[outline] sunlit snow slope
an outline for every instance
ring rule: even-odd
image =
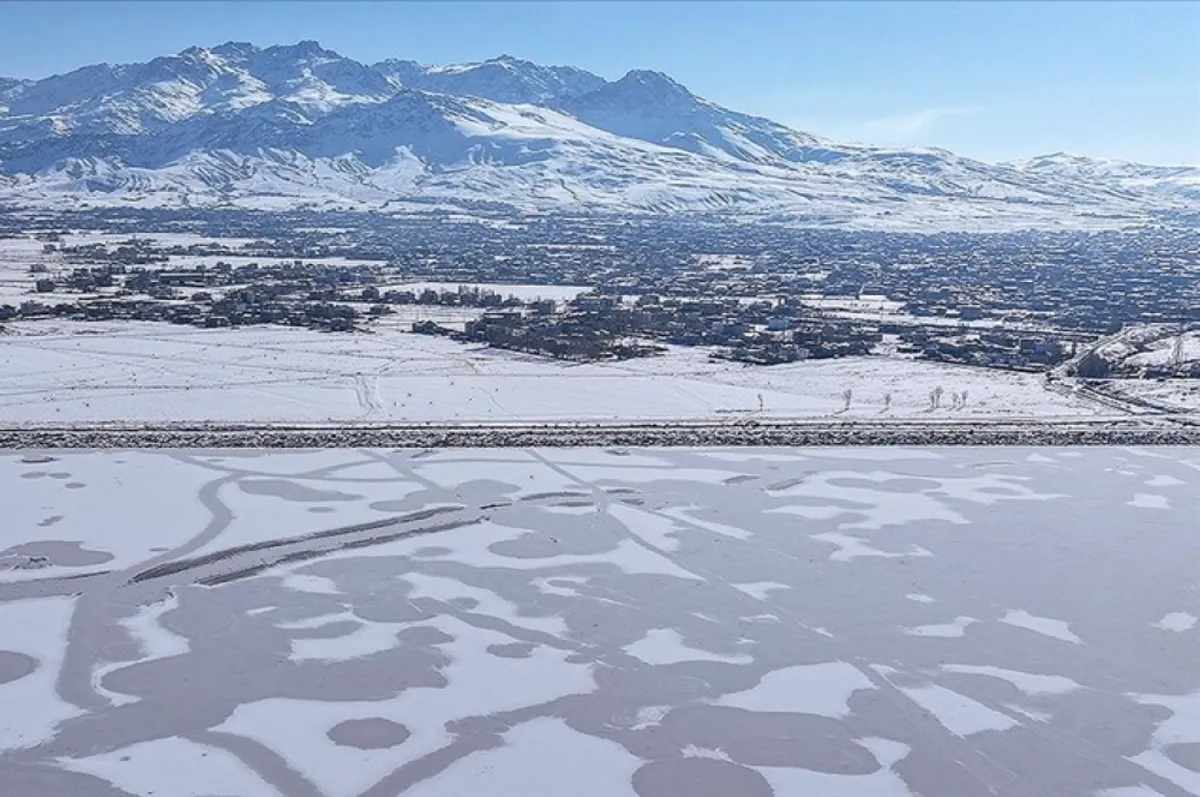
[[[398,211],[434,205],[525,211],[652,212],[706,211],[806,223],[922,228],[1107,227],[1185,219],[1200,210],[1200,168],[1146,166],[1057,155],[995,166],[934,149],[896,149],[840,144],[703,100],[664,74],[638,69],[613,82],[573,67],[548,67],[506,56],[475,64],[433,67],[395,59],[368,66],[306,41],[293,45],[262,48],[234,41],[210,49],[195,47],[142,64],[100,64],[36,81],[0,79],[0,200],[19,204],[289,207],[352,207]]]

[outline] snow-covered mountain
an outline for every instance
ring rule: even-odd
[[[391,59],[375,64],[373,68],[390,79],[393,85],[446,94],[472,96],[507,103],[543,105],[579,96],[604,86],[607,81],[596,75],[574,67],[546,66],[505,55],[479,63],[442,66],[421,66],[415,62]]]
[[[1200,200],[1200,167],[1188,166],[1155,166],[1108,159],[1092,159],[1060,153],[1011,162],[1006,164],[1027,174],[1037,174],[1060,178],[1069,178],[1084,182],[1104,182],[1115,183],[1133,191],[1150,191],[1167,195],[1177,195]]]
[[[1143,166],[1058,155],[1004,164],[987,164],[935,149],[900,149],[841,144],[707,102],[664,74],[637,69],[612,82],[578,68],[540,65],[508,56],[458,66],[430,66],[394,59],[367,66],[305,40],[295,45],[261,48],[237,41],[210,48],[195,47],[141,64],[95,65],[37,81],[0,79],[0,201],[77,206],[110,204],[352,207],[401,211],[413,207],[486,203],[492,207],[545,212],[722,212],[775,220],[870,227],[990,229],[1037,226],[1123,226],[1200,210],[1200,168]]]

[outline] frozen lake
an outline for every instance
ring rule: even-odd
[[[1146,797],[1200,794],[1200,448],[745,449],[662,449],[0,452],[0,796],[192,797],[197,794],[321,797],[622,797],[835,797],[1019,795]]]

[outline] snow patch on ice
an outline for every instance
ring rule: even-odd
[[[314,661],[333,662],[344,661],[367,656],[392,649],[396,646],[398,632],[408,625],[401,624],[370,622],[356,618],[360,625],[348,634],[330,638],[300,638],[292,639],[289,657],[292,661]]]
[[[1063,694],[1081,688],[1080,684],[1069,678],[1063,676],[1035,674],[991,666],[944,664],[941,669],[947,672],[990,676],[1007,681],[1023,692],[1030,695],[1053,694]]]
[[[1148,771],[1166,779],[1188,792],[1200,795],[1200,774],[1175,762],[1164,752],[1164,748],[1176,744],[1200,744],[1200,691],[1186,695],[1158,695],[1146,694],[1135,696],[1138,703],[1161,706],[1170,710],[1171,716],[1160,723],[1153,733],[1151,748],[1129,759]]]
[[[1127,502],[1127,505],[1140,508],[1153,509],[1170,509],[1170,504],[1167,498],[1161,495],[1156,494],[1136,493],[1134,498]]]
[[[1023,628],[1040,634],[1075,644],[1083,644],[1082,640],[1071,631],[1068,623],[1064,621],[1055,619],[1035,616],[1023,610],[1011,610],[999,621],[1012,626]]]
[[[144,797],[195,797],[198,788],[207,794],[227,794],[242,797],[277,797],[277,791],[261,779],[234,755],[224,750],[176,737],[169,737],[140,743],[118,750],[84,758],[59,758],[58,763],[66,769],[92,775],[108,782],[120,790]]]
[[[1180,633],[1188,631],[1197,625],[1198,619],[1196,616],[1185,612],[1173,612],[1167,614],[1153,625],[1160,629]]]
[[[632,534],[654,548],[670,552],[678,550],[682,543],[678,536],[680,530],[674,521],[661,517],[656,514],[639,510],[619,504],[614,504],[609,507],[608,513],[619,522]]]
[[[0,602],[0,647],[28,656],[38,661],[37,669],[23,677],[0,685],[0,750],[33,746],[50,738],[60,723],[80,715],[81,710],[63,700],[57,693],[56,681],[66,653],[67,633],[76,602],[73,598],[57,597]]]
[[[870,751],[880,765],[880,769],[865,775],[844,775],[820,772],[796,767],[758,767],[759,772],[765,777],[775,794],[780,796],[859,797],[912,797],[912,793],[903,780],[894,770],[894,766],[908,755],[911,749],[908,745],[893,740],[878,738],[857,739],[858,744]]]
[[[849,700],[854,691],[876,688],[871,680],[857,668],[845,662],[828,662],[812,665],[798,665],[771,671],[762,677],[758,684],[744,691],[725,695],[716,702],[721,705],[759,712],[780,712],[814,714],[839,719],[850,714]]]
[[[555,635],[564,635],[567,630],[566,622],[560,617],[534,617],[522,615],[518,606],[493,591],[467,584],[455,579],[421,573],[409,572],[401,577],[414,587],[407,597],[411,600],[426,598],[447,602],[462,598],[470,599],[479,602],[473,610],[503,620],[515,626]]]
[[[923,687],[911,688],[897,687],[906,695],[931,715],[950,732],[960,737],[964,737],[988,731],[1003,731],[1019,725],[1016,721],[975,701],[949,689],[936,685],[928,685]]]
[[[1187,483],[1171,475],[1156,475],[1145,482],[1145,486],[1149,487],[1158,488],[1176,486],[1183,486]]]
[[[504,746],[475,753],[456,763],[444,771],[407,789],[405,797],[448,797],[460,795],[552,795],[564,793],[564,784],[570,784],[569,791],[572,797],[614,797],[618,795],[632,795],[631,779],[642,762],[616,742],[579,733],[561,719],[543,717],[524,723],[504,733]]]
[[[713,532],[737,539],[745,540],[753,536],[752,532],[748,530],[713,521],[697,518],[693,514],[702,507],[688,506],[686,507],[672,507],[660,510],[661,513],[680,521]]]
[[[789,585],[771,581],[762,581],[737,584],[732,584],[733,587],[746,594],[759,600],[764,600],[768,598],[770,592],[782,589],[792,589]]]
[[[836,551],[829,555],[829,559],[833,561],[848,561],[860,557],[900,558],[911,557],[925,557],[933,555],[930,551],[916,544],[912,544],[909,551],[897,552],[890,552],[875,548],[862,539],[854,536],[837,532],[826,532],[821,534],[811,535],[812,539],[831,543],[837,547]]]
[[[321,594],[337,595],[342,593],[331,579],[305,574],[293,574],[286,574],[282,580],[282,586],[293,591]]]
[[[662,665],[696,661],[707,661],[736,664],[746,664],[753,661],[753,657],[747,654],[729,656],[691,647],[685,643],[681,634],[676,629],[651,629],[639,640],[622,648],[629,654],[651,665]]]
[[[925,625],[904,629],[905,634],[916,636],[946,638],[958,638],[964,636],[966,630],[969,626],[978,622],[975,618],[964,616],[959,616],[949,623]]]
[[[515,660],[488,654],[489,645],[513,643],[514,638],[499,632],[469,625],[449,616],[439,616],[424,624],[452,636],[453,641],[436,645],[450,658],[450,664],[440,670],[446,686],[408,688],[392,699],[376,701],[332,701],[273,698],[240,705],[217,729],[256,740],[279,753],[288,763],[331,797],[349,797],[362,792],[397,767],[449,745],[455,738],[445,724],[464,717],[481,716],[540,704],[573,694],[586,694],[596,689],[589,665],[566,662],[569,652],[540,645],[526,659]],[[366,750],[332,744],[326,734],[336,723],[364,717],[380,717],[406,725],[412,736],[392,750]]]

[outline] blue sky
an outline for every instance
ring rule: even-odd
[[[504,53],[541,62],[577,65],[611,79],[634,67],[663,70],[703,97],[819,134],[880,144],[938,146],[992,161],[1060,151],[1165,164],[1200,163],[1200,2],[1172,2],[980,2],[717,2],[654,1],[424,2],[102,2],[42,2],[0,2],[0,76],[40,77],[100,61],[120,62],[144,60],[188,47],[241,39],[263,45],[310,39],[366,63],[392,56],[434,63],[480,60]]]

